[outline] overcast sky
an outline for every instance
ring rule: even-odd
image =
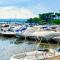
[[[54,12],[52,11],[56,12],[60,10],[60,0],[0,0],[0,18],[28,18],[33,17],[40,13],[50,12]]]

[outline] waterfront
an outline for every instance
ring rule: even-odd
[[[29,42],[21,41],[18,43],[16,42],[16,38],[12,38],[0,37],[0,60],[9,60],[12,55],[21,53],[22,52],[31,51],[37,49],[35,48],[36,44],[29,44]]]
[[[36,44],[36,41],[30,41],[26,40],[28,41],[22,40],[17,40],[17,38],[13,37],[11,38],[0,36],[0,60],[9,60],[12,55],[21,53],[22,52],[32,51],[38,49],[38,48],[43,47],[44,44],[45,47],[44,43],[43,45],[41,46],[36,45],[39,43],[37,42]],[[55,45],[50,45],[55,47],[57,46]],[[48,45],[47,44],[47,46],[48,46]]]

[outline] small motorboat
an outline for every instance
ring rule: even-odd
[[[54,57],[60,55],[60,52],[58,52],[60,49],[60,48],[56,50],[55,49],[51,49],[47,50],[46,49],[42,51],[43,50],[29,52],[19,53],[21,54],[14,55],[9,59],[12,60],[42,60],[48,58]]]
[[[7,32],[4,31],[0,33],[2,34],[1,35],[8,37],[11,37],[16,35],[16,32],[6,31]]]

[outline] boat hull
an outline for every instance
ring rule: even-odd
[[[15,32],[1,32],[1,35],[7,37],[13,37],[14,36],[15,38],[16,34]]]
[[[42,60],[48,58],[55,57],[55,55],[51,53],[42,51],[35,51],[31,52],[27,52],[23,54],[19,54],[11,57],[10,60]],[[58,56],[57,54],[56,56]]]

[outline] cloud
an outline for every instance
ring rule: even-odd
[[[32,11],[28,10],[30,9],[22,8],[10,7],[0,7],[0,18],[30,18],[35,16]]]
[[[7,8],[9,9],[12,8],[18,7],[16,8],[20,7],[18,8],[23,7],[29,9],[29,12],[31,9],[34,13],[39,14],[37,13],[42,13],[51,11],[55,11],[60,10],[60,6],[59,8],[60,4],[60,1],[58,0],[35,0],[37,1],[33,0],[0,0],[0,7],[4,7],[6,9]],[[9,6],[14,6],[16,7],[12,7],[8,8],[8,5]],[[5,7],[6,5],[7,7]],[[53,2],[54,2],[54,3],[53,4]]]
[[[32,8],[35,13],[36,14],[43,13],[52,12],[51,8],[50,10],[48,6],[42,3],[39,3],[34,6]]]

